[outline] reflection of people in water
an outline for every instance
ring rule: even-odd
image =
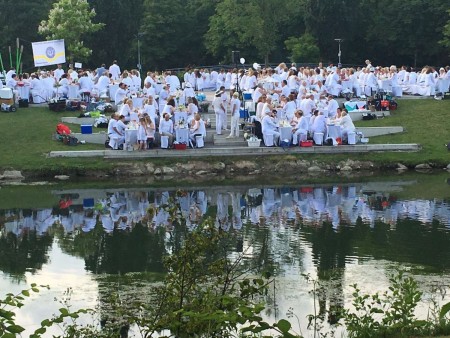
[[[216,227],[220,228],[226,231],[228,231],[230,226],[229,224],[228,215],[228,206],[229,208],[228,194],[217,193],[217,206],[216,223]]]
[[[229,193],[231,197],[232,213],[232,224],[234,229],[239,230],[242,228],[241,210],[240,201],[240,193],[234,192],[233,193]]]

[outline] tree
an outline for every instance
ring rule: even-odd
[[[64,39],[69,53],[69,57],[70,61],[79,60],[86,60],[91,55],[92,50],[84,46],[82,38],[87,34],[95,32],[101,29],[104,25],[101,23],[91,23],[96,14],[94,9],[91,10],[87,0],[60,0],[53,4],[53,8],[49,11],[48,21],[42,21],[39,27],[39,33],[49,39]]]
[[[286,1],[252,0],[225,0],[217,4],[215,14],[210,19],[210,24],[209,29],[205,36],[207,50],[216,56],[224,57],[224,61],[230,61],[231,50],[236,49],[241,49],[241,54],[245,54],[247,57],[255,57],[264,58],[265,63],[268,63],[270,53],[276,49],[279,38],[279,28],[281,24],[286,17]]]
[[[450,18],[447,21],[447,22],[443,29],[443,38],[440,42],[445,48],[446,46],[449,52],[450,50]],[[449,18],[450,16],[450,10],[449,10],[446,12],[449,14]]]
[[[305,32],[300,38],[292,37],[288,38],[285,42],[286,48],[290,52],[291,56],[290,57],[292,62],[316,62],[320,55],[320,51],[314,38],[311,34]]]

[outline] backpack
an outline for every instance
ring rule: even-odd
[[[364,113],[362,117],[363,120],[370,120],[377,119],[377,115],[373,113]]]
[[[58,123],[56,127],[56,132],[61,135],[67,135],[71,134],[71,132],[70,128],[66,125],[62,124],[64,123]]]
[[[78,139],[76,137],[68,135],[64,135],[62,140],[64,144],[68,145],[69,146],[74,146],[78,145]]]

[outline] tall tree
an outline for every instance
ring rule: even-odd
[[[122,69],[135,68],[137,63],[137,33],[140,32],[140,25],[143,15],[142,11],[143,5],[143,0],[130,0],[126,1],[120,0],[90,0],[89,2],[96,12],[96,15],[93,21],[98,23],[100,22],[105,24],[104,28],[96,33],[89,36],[87,40],[91,46],[95,46],[90,61],[90,65],[94,67],[98,66],[103,63],[107,64],[111,64],[113,60],[117,60]]]
[[[222,56],[226,61],[230,61],[231,50],[239,48],[247,55],[264,59],[265,63],[268,63],[270,54],[274,51],[279,41],[279,30],[281,23],[287,18],[287,12],[286,1],[278,0],[224,0],[217,5],[215,14],[210,19],[210,27],[205,37],[208,51],[217,57]]]
[[[53,6],[49,13],[48,20],[42,21],[39,27],[39,33],[49,39],[64,39],[69,55],[70,62],[81,60],[87,60],[91,54],[92,50],[84,46],[82,38],[87,34],[95,32],[105,26],[101,23],[93,23],[92,20],[95,16],[95,10],[91,9],[87,0],[58,0]]]
[[[5,68],[9,68],[9,55],[8,46],[16,46],[16,38],[19,38],[20,44],[24,46],[23,59],[23,70],[27,71],[34,68],[31,46],[31,42],[39,41],[41,39],[37,33],[37,29],[41,20],[45,18],[54,0],[0,0],[0,22],[2,22],[0,29],[0,50]]]

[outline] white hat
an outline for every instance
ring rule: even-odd
[[[186,88],[191,88],[192,86],[190,82],[187,82],[185,85]]]

